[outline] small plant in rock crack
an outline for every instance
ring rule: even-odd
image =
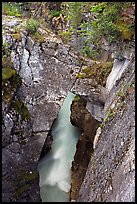
[[[31,18],[27,20],[26,24],[26,28],[29,33],[34,34],[37,30],[39,27],[39,22],[32,18]]]
[[[124,98],[125,100],[125,93],[124,92],[119,90],[119,91],[116,92],[117,96],[119,96],[123,102]]]
[[[109,121],[109,120],[115,116],[115,112],[114,109],[110,108],[107,115],[104,119],[102,125],[103,127],[105,123]]]

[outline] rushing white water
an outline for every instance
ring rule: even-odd
[[[78,140],[80,133],[80,131],[70,123],[70,106],[75,95],[69,92],[69,93],[62,106],[57,119],[52,129],[53,141],[51,148],[51,150],[45,157],[41,159],[38,165],[38,169],[40,178],[39,186],[40,184],[40,192],[42,200],[42,202],[69,202],[69,195],[71,179],[71,169],[72,163],[76,149],[76,144]]]
[[[120,78],[122,74],[128,66],[130,62],[128,59],[126,59],[122,61],[116,59],[114,62],[114,64],[112,70],[109,75],[107,79],[106,86],[107,89],[110,93],[110,91],[113,87],[118,79],[120,79]]]

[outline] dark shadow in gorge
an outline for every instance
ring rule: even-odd
[[[96,132],[97,129],[100,123],[100,122],[95,119],[88,111],[86,108],[87,101],[77,96],[73,101],[71,105],[71,121],[72,125],[79,127],[82,131],[82,133],[80,137],[76,146],[76,152],[74,157],[74,161],[72,162],[71,175],[71,185],[70,196],[70,200],[77,200],[78,195],[80,188],[81,185],[84,179],[86,172],[91,156],[91,155],[93,152],[93,143]]]

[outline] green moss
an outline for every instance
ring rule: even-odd
[[[126,96],[126,92],[128,91],[128,86],[126,86],[122,84],[120,89],[116,92],[116,95],[119,97],[120,101],[124,101]]]
[[[11,54],[11,50],[9,48],[9,43],[8,45],[6,41],[3,41],[2,46],[2,56],[3,54],[2,59],[2,64],[5,63],[3,62],[8,60],[11,61],[9,59]]]
[[[73,102],[76,102],[80,100],[81,99],[80,96],[76,95],[73,100]]]
[[[3,42],[2,51],[2,56],[3,54],[2,59],[2,88],[3,92],[2,99],[4,102],[9,102],[12,98],[13,94],[16,90],[16,89],[21,83],[22,82],[20,77],[17,73],[13,66],[13,62],[12,64],[10,56],[11,55],[11,51],[8,47],[7,43]]]
[[[18,85],[21,84],[21,80],[19,76],[17,75],[16,71],[13,67],[13,65],[11,61],[10,62],[10,57],[5,55],[5,56],[2,57],[2,86],[3,94],[2,98],[5,102],[9,102],[11,100],[13,93]]]
[[[123,100],[125,99],[125,93],[124,92],[119,90],[119,91],[116,92],[116,95],[120,97],[122,101]]]
[[[83,73],[88,74],[91,72],[91,68],[92,67],[88,66],[82,69],[82,71]]]
[[[102,126],[104,126],[106,122],[107,122],[115,116],[116,112],[115,113],[114,108],[110,108],[107,113],[107,115],[103,120]]]
[[[18,175],[15,181],[14,181],[13,185],[15,188],[15,190],[17,198],[21,197],[23,193],[24,193],[31,189],[31,187],[33,183],[38,177],[38,173],[35,171],[33,171],[29,172],[31,171],[20,170],[18,173]]]
[[[31,171],[31,173],[28,171],[22,171],[18,178],[20,180],[21,179],[25,179],[27,181],[31,181],[31,182],[35,181],[38,177],[38,173],[35,171]]]
[[[2,70],[2,78],[3,80],[7,80],[16,74],[16,70],[11,67],[7,67],[3,69]]]
[[[81,73],[77,73],[76,76],[76,78],[85,78],[87,76],[85,74]]]
[[[101,123],[100,123],[99,127],[104,128],[105,127],[105,123],[103,122]]]
[[[21,33],[19,31],[17,32],[13,34],[12,33],[13,39],[14,37],[17,41],[21,41],[22,40]]]
[[[91,66],[84,67],[82,70],[82,73],[78,73],[76,77],[79,78],[89,78],[93,79],[93,78],[100,84],[104,86],[106,82],[106,80],[112,68],[113,64],[112,62],[100,62],[99,64],[95,64]]]
[[[4,102],[9,102],[12,98],[12,93],[10,92],[6,92],[8,93],[4,93],[4,96],[2,98]]]
[[[65,43],[69,43],[69,42],[71,38],[71,32],[67,31],[59,31],[58,36],[59,34],[59,36],[63,41]]]
[[[6,15],[13,16],[21,17],[22,16],[21,11],[21,10],[18,4],[15,4],[15,2],[2,2],[2,14]]]
[[[29,185],[31,184],[26,184],[22,186],[16,190],[16,194],[17,198],[21,197],[23,193],[29,190],[31,186]]]
[[[26,29],[29,33],[34,34],[36,32],[39,27],[39,22],[32,18],[31,18],[27,20],[26,25]]]
[[[51,18],[56,17],[60,16],[61,12],[56,10],[52,10],[51,12],[50,10],[50,15],[53,17]]]
[[[35,40],[39,42],[40,43],[44,42],[45,40],[44,36],[39,32],[37,30],[32,36],[33,40]]]
[[[117,28],[118,28],[121,34],[122,39],[126,40],[131,39],[131,38],[134,34],[135,32],[133,28],[131,27],[130,29],[129,24],[128,22],[120,21],[117,23]]]
[[[114,111],[110,111],[108,117],[112,117],[116,114],[115,113]]]
[[[14,75],[9,79],[10,83],[12,86],[12,87],[17,88],[20,84],[21,86],[22,81],[19,75],[17,74],[15,75]]]
[[[25,120],[29,120],[30,119],[30,115],[28,110],[26,106],[25,105],[22,111],[22,119]]]
[[[28,109],[25,105],[21,100],[17,100],[12,102],[12,106],[20,115],[21,113],[22,120],[29,120],[30,119],[30,115]]]

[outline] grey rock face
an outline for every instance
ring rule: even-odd
[[[116,82],[115,86],[110,92],[105,104],[105,112],[107,121],[104,128],[101,128],[101,132],[93,154],[89,163],[85,178],[80,190],[79,195],[78,202],[87,202],[91,201],[98,202],[132,202],[135,197],[135,91],[134,86],[135,74],[135,70],[134,57],[132,57],[127,67],[122,74],[120,79]],[[116,93],[123,93],[124,97],[123,96]],[[109,116],[111,112],[113,115]],[[106,111],[110,111],[107,114]]]
[[[102,120],[104,116],[103,109],[104,111],[104,106],[106,98],[106,89],[103,87],[97,84],[97,82],[87,78],[82,79],[78,78],[75,83],[71,90],[73,92],[81,96],[87,100],[87,105],[86,107],[87,109],[97,120],[102,121]]]

